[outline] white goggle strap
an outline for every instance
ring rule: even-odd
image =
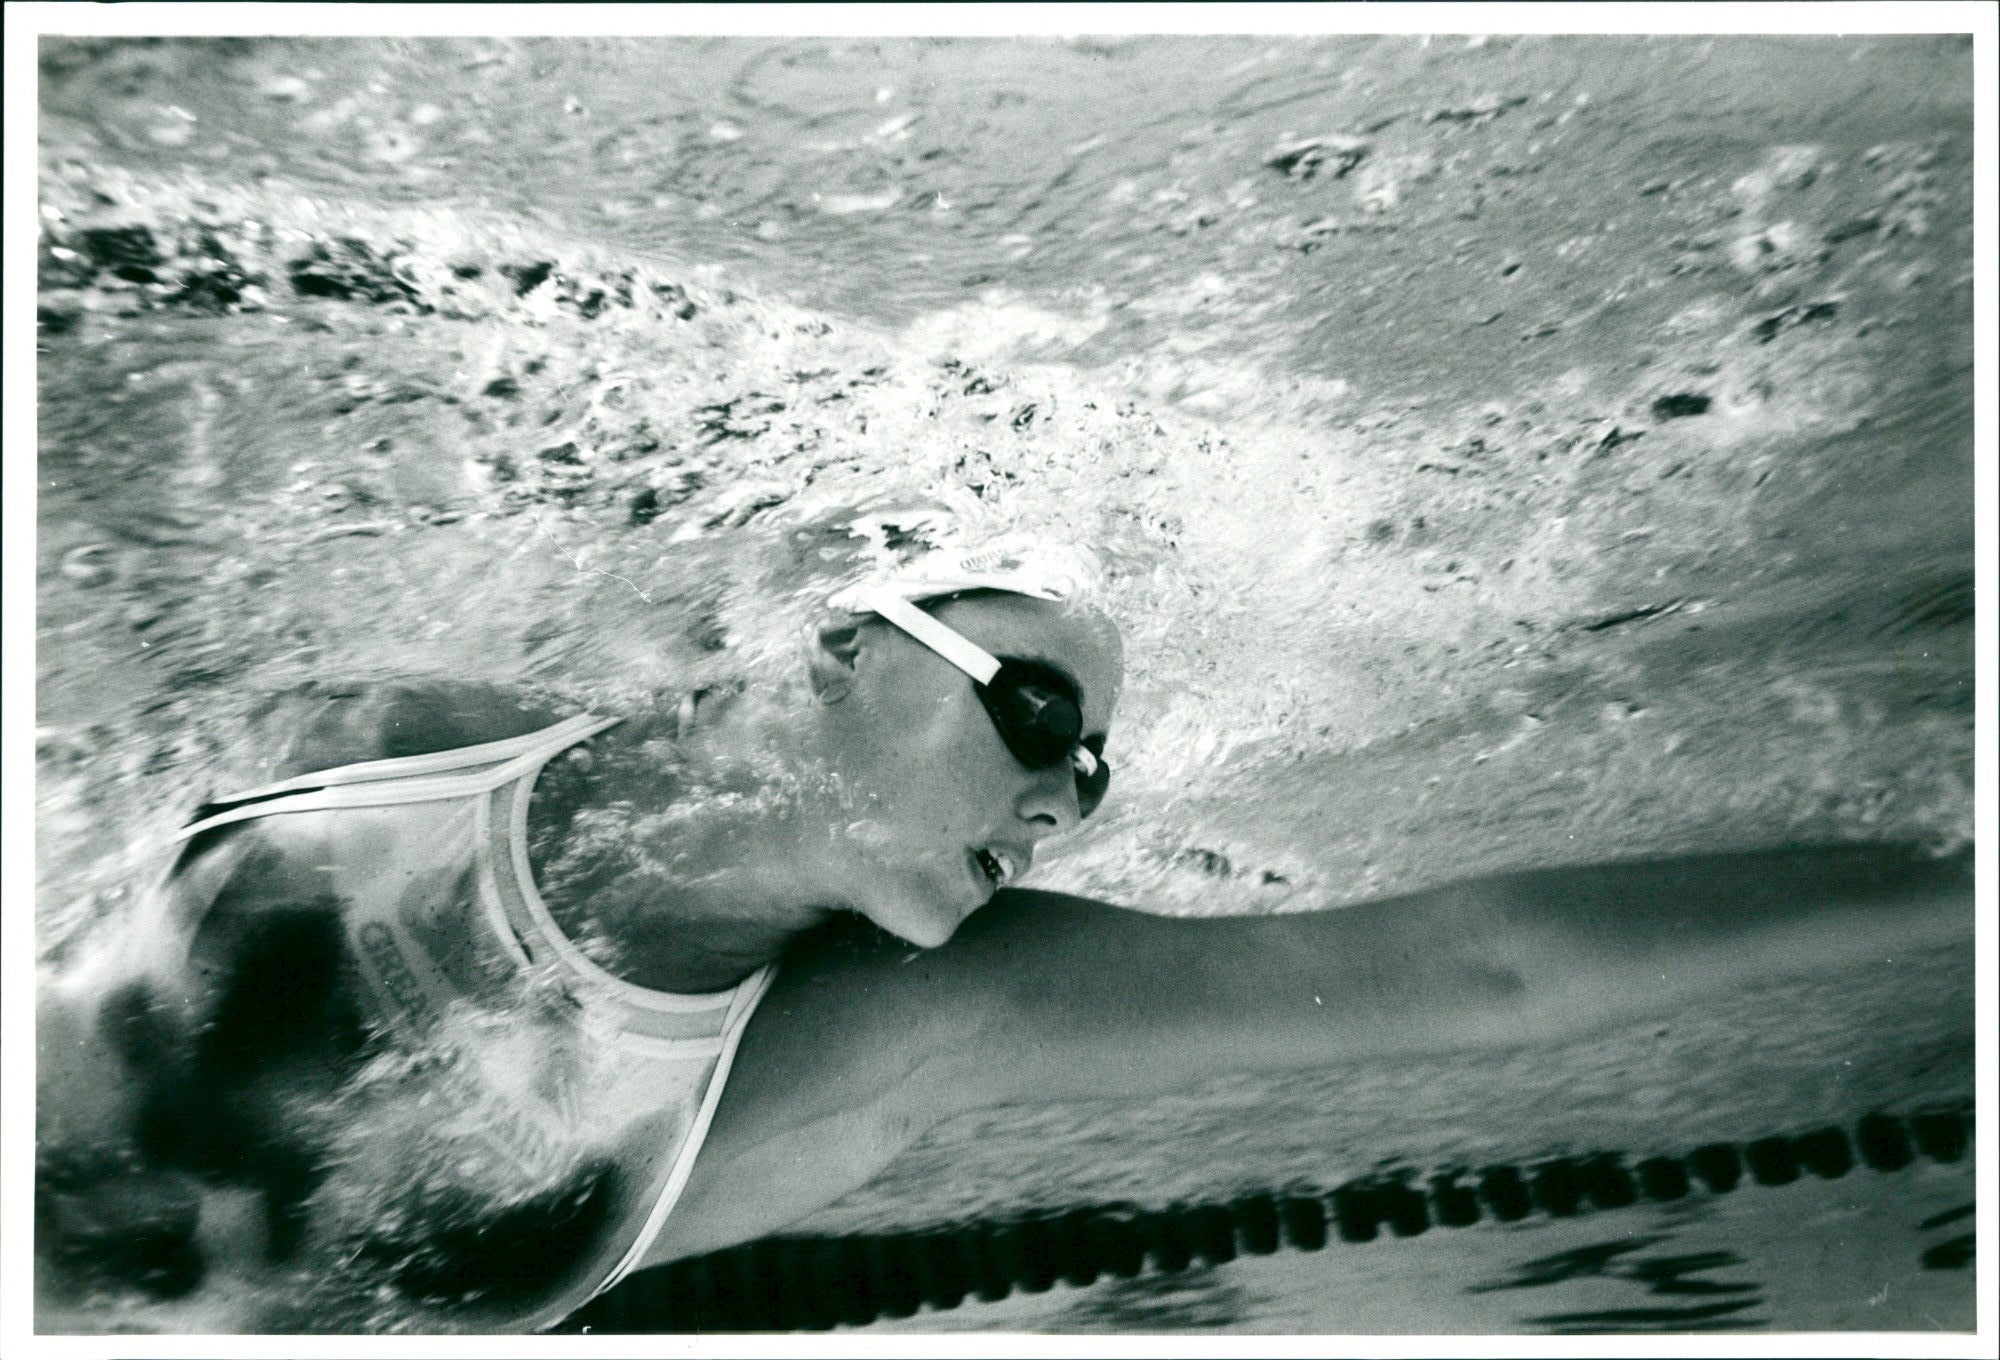
[[[885,592],[877,592],[860,600],[860,612],[873,612],[902,630],[955,665],[982,685],[989,683],[1000,668],[1000,662],[988,652],[901,597]]]

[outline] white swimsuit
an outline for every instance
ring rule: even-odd
[[[553,995],[561,1041],[508,1070],[474,1064],[449,1095],[458,1109],[470,1104],[498,1154],[527,1169],[578,1145],[612,1150],[619,1171],[616,1208],[584,1261],[550,1265],[567,1282],[538,1319],[547,1326],[640,1265],[688,1179],[724,1085],[736,1045],[775,971],[768,965],[729,990],[699,995],[670,994],[626,983],[591,961],[563,934],[532,882],[526,844],[526,812],[537,774],[552,757],[617,722],[584,715],[517,738],[425,755],[374,761],[308,774],[238,795],[180,833],[182,840],[239,821],[282,816],[323,847],[320,853],[377,1026],[412,1039],[435,1034],[445,1017],[507,1006],[532,992],[546,1004]]]

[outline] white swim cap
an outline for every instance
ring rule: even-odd
[[[875,540],[879,557],[890,559],[868,578],[829,597],[829,606],[858,613],[872,612],[868,600],[884,595],[912,602],[972,590],[993,590],[1052,601],[1072,600],[1100,586],[1103,571],[1093,553],[1073,545],[1044,543],[1027,534],[1006,535],[972,546],[928,547],[901,561],[888,546],[883,521],[905,532],[911,527],[906,519],[878,516],[854,525],[855,535]]]

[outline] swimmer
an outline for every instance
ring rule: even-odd
[[[40,987],[38,1037],[37,1330],[526,1331],[550,1326],[633,1270],[775,1233],[868,1181],[937,1121],[998,1104],[1164,1093],[1220,1074],[1499,1049],[1567,1037],[1796,968],[1866,958],[1883,944],[1971,938],[1965,862],[1833,848],[1518,874],[1339,911],[1249,918],[1172,918],[1019,887],[1043,842],[1073,830],[1113,793],[1111,733],[1124,669],[1118,629],[1085,598],[1063,556],[933,553],[835,594],[804,637],[793,685],[694,692],[645,712],[561,715],[473,686],[313,694],[271,782],[201,808],[184,833],[153,913],[124,922]]]

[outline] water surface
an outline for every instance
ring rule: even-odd
[[[873,495],[948,495],[976,522],[1081,536],[1106,550],[1133,663],[1112,803],[1044,872],[1043,883],[1177,912],[1321,908],[1502,868],[1830,839],[1971,839],[1970,44],[1953,38],[1347,38],[906,42],[813,40],[44,43],[38,665],[41,927],[45,955],[121,901],[175,816],[257,764],[247,736],[258,698],[312,678],[483,677],[607,705],[775,649],[803,583],[782,552],[788,526]],[[1762,997],[1735,1024],[1687,1016],[1673,1061],[1640,1042],[1521,1058],[1531,1082],[1445,1072],[1426,1088],[1357,1072],[1220,1090],[1142,1109],[1028,1112],[947,1127],[825,1223],[908,1221],[1131,1184],[1172,1199],[1228,1179],[1332,1173],[1387,1157],[1455,1156],[1455,1137],[1526,1159],[1569,1137],[1681,1146],[1713,1123],[1737,1138],[1969,1090],[1970,1038],[1958,1009],[1810,979],[1773,1036]],[[1581,1224],[1229,1267],[1124,1304],[1089,1292],[1033,1319],[1074,1329],[1216,1315],[1258,1329],[1567,1328],[1647,1304],[1662,1259],[1713,1260],[1729,1326],[1969,1326],[1970,1270],[1909,1271],[1930,1241],[1914,1226],[1970,1198],[1970,1171],[1732,1201],[1712,1221]],[[1400,1253],[1420,1269],[1341,1293],[1323,1275]],[[1075,1146],[1032,1186],[1017,1171],[1055,1125]],[[1503,1285],[1534,1260],[1600,1262],[1548,1287]],[[1793,1216],[1872,1225],[1838,1252]],[[1961,960],[1936,961],[1938,995],[1969,984]]]

